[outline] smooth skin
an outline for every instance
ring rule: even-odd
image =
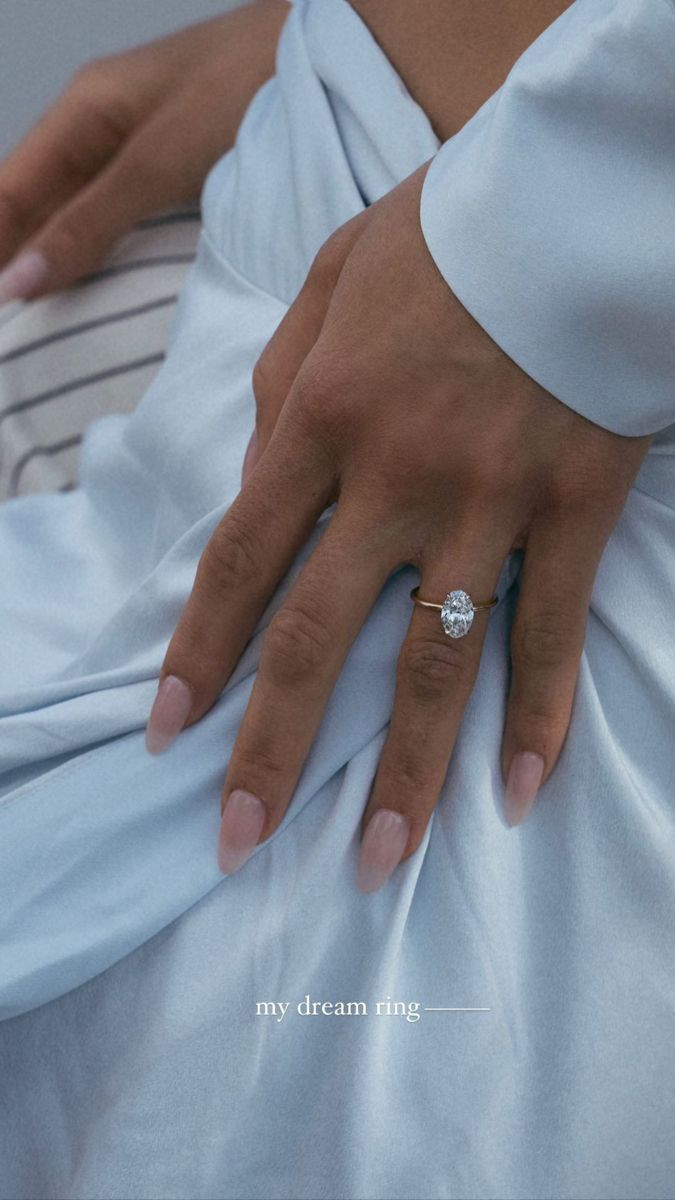
[[[259,87],[273,74],[278,37],[290,9],[286,0],[260,0],[256,3],[194,25],[134,49],[87,63],[73,78],[62,95],[0,166],[0,269],[0,302],[37,297],[62,289],[97,267],[113,243],[139,221],[169,207],[198,201],[208,170],[233,144],[244,110]]]
[[[340,228],[319,252],[300,293],[256,364],[257,446],[248,478],[202,554],[191,594],[167,650],[161,673],[174,700],[156,702],[148,739],[171,735],[171,716],[188,725],[200,720],[220,694],[277,585],[328,503],[338,502],[320,541],[266,631],[257,676],[226,772],[219,851],[221,868],[228,873],[242,865],[253,847],[273,834],[284,816],[344,658],[388,577],[404,563],[419,567],[422,597],[442,598],[452,585],[484,600],[492,596],[506,557],[514,547],[524,550],[518,605],[511,633],[512,680],[501,757],[504,780],[514,769],[507,818],[515,824],[532,803],[535,756],[541,760],[543,782],[551,775],[566,736],[596,568],[652,437],[629,438],[609,432],[562,404],[511,361],[461,305],[438,272],[421,233],[418,210],[427,163],[380,200]],[[469,635],[453,640],[444,633],[437,612],[414,607],[398,660],[395,708],[364,817],[358,881],[365,892],[381,885],[398,861],[415,852],[438,798],[477,670],[489,614],[476,614]]]
[[[352,6],[367,25],[417,102],[422,107],[440,140],[445,141],[459,130],[489,96],[500,87],[516,59],[546,27],[570,5],[570,0],[412,0],[351,0]]]

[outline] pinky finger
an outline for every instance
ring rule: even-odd
[[[560,755],[570,722],[593,584],[602,548],[590,529],[585,538],[578,522],[563,517],[539,522],[528,535],[518,603],[511,633],[512,678],[502,748],[502,768],[506,785],[504,815],[509,824],[518,825],[529,812],[541,786],[551,774]]]

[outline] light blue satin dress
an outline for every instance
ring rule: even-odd
[[[100,418],[86,432],[76,492],[15,499],[0,508],[2,668],[0,682],[0,1192],[2,1200],[123,1198],[222,1200],[535,1200],[669,1200],[675,1178],[675,825],[673,786],[675,710],[675,408],[649,387],[650,370],[668,370],[670,348],[646,338],[644,362],[611,410],[615,344],[630,359],[631,315],[664,300],[674,225],[654,225],[654,268],[625,243],[645,196],[646,177],[625,167],[609,262],[624,305],[618,342],[613,314],[580,345],[572,269],[562,249],[542,265],[545,233],[596,269],[583,218],[603,189],[582,172],[572,232],[553,207],[547,227],[518,224],[544,196],[519,163],[496,162],[493,181],[514,204],[507,230],[479,136],[499,114],[524,153],[576,152],[577,141],[556,140],[537,115],[546,102],[526,80],[539,52],[440,154],[425,183],[421,218],[430,250],[462,300],[527,370],[531,319],[541,353],[530,373],[554,383],[561,363],[574,364],[560,399],[621,432],[658,431],[599,565],[568,737],[558,764],[523,826],[505,825],[499,755],[509,680],[508,642],[523,555],[514,551],[504,564],[479,670],[438,806],[421,846],[380,891],[366,896],[354,886],[360,822],[391,712],[397,655],[410,618],[414,568],[392,575],[349,654],[285,819],[239,873],[223,878],[215,861],[221,782],[255,676],[265,629],[332,515],[328,509],[274,596],[217,704],[158,759],[144,751],[144,729],[167,644],[192,585],[199,554],[239,489],[241,463],[255,414],[250,372],[328,234],[440,150],[427,118],[346,0],[299,0],[281,35],[277,75],[260,90],[246,114],[236,148],[214,167],[204,188],[201,243],[176,313],[168,357],[134,415]],[[579,37],[603,13],[599,47],[648,5],[580,0],[547,37]],[[580,51],[570,62],[566,96],[592,108],[592,54]],[[546,304],[513,304],[518,271],[534,285],[546,273]],[[627,51],[626,94],[659,85]],[[619,117],[607,135],[607,172],[621,165]],[[655,0],[664,39],[675,32],[670,0]],[[603,178],[602,138],[595,125],[596,152],[585,165]],[[669,198],[658,182],[652,215],[661,222]],[[602,278],[582,281],[599,312]],[[519,77],[527,124],[510,100]],[[556,302],[566,319],[551,328]],[[662,166],[672,181],[675,153]]]

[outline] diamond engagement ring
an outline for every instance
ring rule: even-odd
[[[496,594],[490,601],[477,603],[473,603],[470,596],[464,590],[455,590],[447,594],[445,600],[441,603],[433,602],[423,599],[418,595],[419,587],[414,587],[410,593],[411,597],[416,604],[425,607],[440,610],[443,628],[446,634],[453,638],[463,637],[469,632],[476,611],[490,609],[498,603],[498,598]]]

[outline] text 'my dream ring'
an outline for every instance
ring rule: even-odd
[[[489,601],[485,602],[473,603],[470,596],[464,590],[455,590],[448,593],[442,603],[434,602],[423,599],[418,595],[419,587],[414,587],[410,594],[415,603],[423,607],[440,610],[443,628],[446,634],[453,638],[463,637],[470,631],[475,611],[490,609],[498,603],[498,599],[496,595]]]

